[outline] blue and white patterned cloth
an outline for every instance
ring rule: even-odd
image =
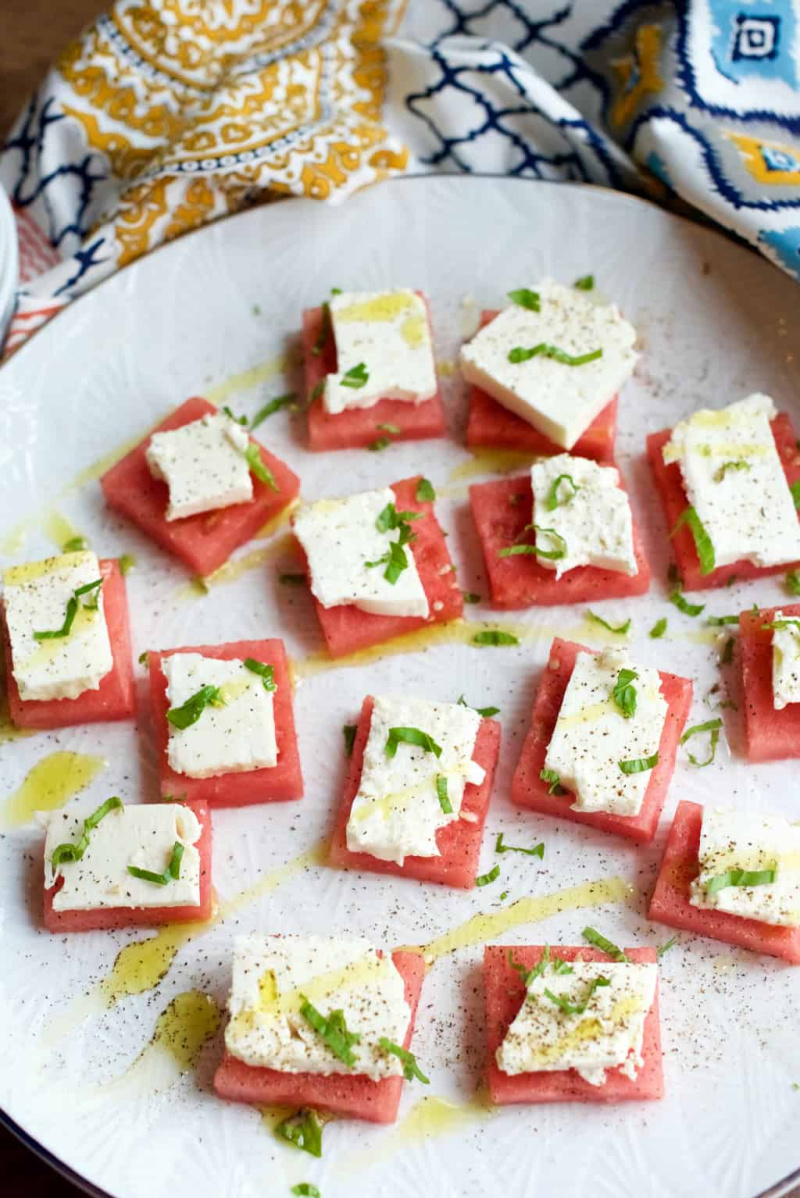
[[[19,119],[0,158],[0,179],[13,199],[19,222],[24,281],[8,347],[13,349],[61,306],[152,247],[259,199],[296,194],[337,202],[361,186],[398,173],[439,171],[504,174],[534,179],[582,181],[635,191],[702,215],[748,240],[779,266],[800,279],[800,0],[407,0],[169,0],[115,0],[114,7],[63,54]]]

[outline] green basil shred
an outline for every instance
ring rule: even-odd
[[[481,887],[488,885],[497,879],[500,873],[500,869],[499,865],[496,865],[486,873],[477,877],[475,881],[476,886]]]
[[[404,743],[421,748],[427,752],[433,753],[437,758],[441,756],[442,748],[429,734],[415,727],[397,726],[399,727],[390,727],[385,748],[385,755],[389,758],[395,758],[399,743]]]
[[[545,844],[541,842],[531,848],[507,845],[504,842],[504,835],[501,831],[497,837],[495,847],[495,852],[499,854],[511,851],[520,853],[531,856],[535,856],[542,860],[544,856]]]
[[[602,348],[580,355],[574,356],[556,346],[542,342],[530,348],[520,347],[514,347],[509,351],[508,360],[514,364],[525,362],[540,355],[571,367],[577,367],[597,360],[603,356]]]
[[[587,926],[583,930],[582,934],[584,939],[593,946],[606,953],[616,961],[625,963],[629,962],[629,959],[623,950],[591,926]]]
[[[174,844],[170,860],[165,870],[160,874],[133,866],[127,866],[128,873],[137,878],[159,885],[167,885],[170,881],[179,879],[181,863],[184,852],[184,845],[177,840]]]
[[[119,796],[112,796],[84,820],[82,832],[77,842],[60,844],[54,849],[51,859],[53,869],[65,862],[74,862],[80,860],[83,856],[89,843],[89,834],[105,817],[111,811],[116,809],[123,810],[123,804]]]
[[[688,754],[691,764],[702,768],[713,763],[716,753],[722,727],[722,718],[717,718],[692,726],[685,731],[680,739],[680,745],[684,744],[692,737],[699,734],[710,733],[709,755],[706,760],[701,761],[692,754]]]
[[[318,1112],[310,1108],[302,1108],[277,1125],[275,1129],[276,1134],[299,1149],[306,1152],[315,1157],[322,1158],[322,1138],[324,1123]]]
[[[435,782],[437,795],[443,813],[447,814],[451,814],[453,810],[448,794],[448,788],[447,777],[444,775],[437,775]]]
[[[681,514],[670,534],[671,539],[684,524],[688,524],[694,540],[702,574],[707,575],[715,569],[715,551],[711,540],[693,506],[688,506]]]
[[[540,298],[540,294],[527,288],[519,288],[506,293],[513,303],[527,310],[539,312],[541,307]]]
[[[599,625],[614,635],[619,635],[623,636],[627,635],[631,627],[632,621],[630,617],[622,624],[616,627],[613,626],[590,609],[585,614],[586,619]]]
[[[623,760],[618,763],[621,771],[626,775],[630,775],[651,770],[658,764],[659,756],[658,750],[652,755],[645,758]]]

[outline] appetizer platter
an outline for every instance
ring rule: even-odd
[[[0,1005],[5,1023],[0,1103],[8,1123],[97,1194],[304,1195],[552,1193],[776,1195],[799,1166],[800,831],[793,783],[800,751],[800,317],[795,284],[747,250],[639,200],[581,186],[440,177],[387,183],[332,210],[299,200],[252,211],[183,239],[128,269],[66,311],[0,371],[0,600],[4,664],[0,726]]]

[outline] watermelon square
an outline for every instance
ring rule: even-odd
[[[348,604],[326,608],[314,598],[316,610],[329,653],[334,657],[345,656],[428,626],[448,622],[463,616],[463,597],[455,578],[455,571],[448,551],[445,537],[436,519],[432,503],[416,500],[416,490],[422,476],[416,476],[391,485],[398,511],[417,511],[425,518],[414,521],[413,528],[416,538],[408,547],[412,552],[430,609],[428,617],[390,616],[366,612]]]
[[[403,1076],[396,1076],[375,1080],[364,1075],[295,1073],[248,1065],[226,1051],[215,1074],[214,1089],[220,1097],[238,1102],[311,1108],[376,1123],[393,1123],[396,1118],[403,1087]],[[422,954],[397,950],[392,955],[392,959],[405,984],[405,999],[412,1012],[403,1045],[406,1050],[410,1048],[425,969]]]
[[[541,960],[545,946],[493,946],[484,948],[484,978],[486,1005],[488,1056],[488,1082],[491,1101],[498,1105],[575,1101],[582,1102],[618,1102],[634,1100],[656,1100],[664,1096],[658,991],[644,1023],[642,1050],[643,1063],[634,1081],[617,1068],[606,1071],[606,1082],[599,1087],[589,1083],[574,1070],[539,1071],[514,1075],[504,1074],[497,1065],[496,1053],[525,998],[525,986],[519,974],[510,964],[509,954],[528,971]],[[566,961],[600,961],[611,960],[606,954],[591,947],[552,947],[553,954]],[[633,963],[653,963],[658,959],[653,948],[626,948],[625,953]]]
[[[272,472],[278,491],[252,475],[254,498],[248,502],[171,521],[166,520],[169,492],[166,482],[153,477],[147,464],[146,451],[150,441],[151,433],[100,479],[105,499],[109,506],[133,522],[141,531],[200,575],[208,575],[225,563],[233,551],[256,535],[264,524],[296,499],[299,492],[299,479],[287,465],[251,438],[251,443],[258,446],[262,462]],[[170,431],[194,422],[218,410],[204,398],[190,398],[151,432]]]
[[[603,812],[584,812],[573,810],[570,805],[574,797],[571,793],[550,794],[548,784],[540,776],[567,686],[579,651],[593,652],[583,646],[557,637],[553,642],[535,699],[530,726],[512,782],[511,797],[514,802],[537,812],[583,824],[642,843],[650,842],[655,834],[673,772],[680,737],[690,710],[693,689],[690,680],[659,671],[662,695],[669,706],[659,746],[659,761],[652,771],[641,810],[635,817]]]
[[[684,524],[671,537],[674,559],[686,592],[725,586],[734,576],[740,581],[781,573],[800,565],[796,562],[760,567],[746,561],[735,562],[715,569],[707,574],[702,574],[693,536],[688,524]],[[667,429],[647,436],[647,453],[655,483],[670,532],[690,503],[684,488],[679,462],[664,464],[663,449],[672,436],[672,429]],[[800,481],[800,455],[797,448],[797,439],[789,414],[779,413],[771,423],[771,429],[789,487]]]
[[[212,828],[210,811],[205,803],[199,802],[192,808],[201,826],[201,835],[196,844],[200,858],[200,903],[196,906],[137,908],[106,908],[95,910],[53,910],[53,897],[63,885],[63,879],[59,878],[53,887],[45,888],[43,921],[46,929],[52,933],[80,932],[92,930],[106,930],[129,927],[149,927],[173,923],[204,922],[211,919],[213,907],[212,872]]]
[[[470,504],[489,580],[492,607],[496,610],[592,602],[609,598],[625,598],[647,593],[650,582],[650,570],[638,525],[633,521],[633,542],[638,571],[633,577],[610,569],[578,565],[557,579],[555,571],[540,563],[534,555],[500,557],[498,552],[524,538],[526,527],[534,522],[533,493],[530,476],[523,476],[471,485],[469,489]]]
[[[135,712],[135,697],[128,603],[125,580],[115,559],[102,559],[99,564],[103,581],[103,607],[107,625],[114,667],[101,681],[98,690],[88,690],[75,699],[39,700],[22,700],[13,674],[11,646],[7,626],[3,620],[3,640],[9,709],[12,722],[16,727],[34,730],[48,730],[88,723],[108,722],[132,717]]]
[[[398,399],[382,399],[369,408],[347,410],[336,415],[325,412],[321,396],[315,394],[327,375],[337,370],[337,358],[335,341],[330,329],[319,354],[315,355],[313,349],[323,329],[323,322],[326,318],[323,307],[304,310],[302,339],[304,365],[307,393],[309,442],[311,450],[320,451],[353,448],[368,448],[382,436],[389,436],[392,441],[432,439],[446,435],[446,420],[440,385],[435,395],[419,404]],[[400,431],[387,432],[380,425],[389,425]]]
[[[396,863],[379,859],[366,852],[351,852],[347,846],[346,829],[353,801],[358,790],[362,772],[364,752],[370,729],[374,698],[368,695],[363,704],[354,740],[349,771],[331,842],[329,856],[330,864],[337,868],[363,870],[467,889],[475,885],[483,833],[500,746],[501,728],[495,720],[483,718],[478,730],[473,758],[486,771],[484,781],[479,785],[468,783],[465,787],[461,808],[474,819],[460,819],[453,821],[437,832],[436,840],[440,853],[438,857],[407,856],[402,866]]]
[[[552,456],[565,452],[564,447],[558,445],[526,421],[502,405],[477,386],[469,385],[469,411],[466,438],[466,444],[470,449],[491,448],[515,450],[537,456]],[[617,419],[618,401],[616,396],[598,415],[568,452],[602,462],[611,462],[613,458]],[[499,313],[495,310],[484,310],[481,315],[481,328],[490,323]]]
[[[744,705],[745,754],[751,761],[764,761],[800,757],[800,704],[789,704],[781,710],[773,706],[772,675],[772,631],[761,626],[775,620],[778,609],[787,618],[800,618],[800,604],[743,612],[739,617],[739,656],[741,675],[741,694]]]
[[[690,886],[700,871],[698,856],[702,823],[703,807],[696,803],[682,800],[677,807],[648,912],[649,919],[675,928],[718,940],[731,945],[781,958],[793,964],[800,964],[800,928],[772,925],[722,911],[698,908],[689,903]]]
[[[294,722],[291,681],[284,644],[278,639],[233,642],[216,646],[183,647],[178,649],[148,653],[150,696],[159,766],[161,797],[196,803],[199,799],[212,807],[231,807],[297,799],[303,795],[303,782]],[[166,716],[168,707],[166,678],[162,669],[162,660],[176,653],[192,653],[227,661],[250,658],[273,665],[276,690],[272,698],[279,760],[275,766],[217,775],[204,779],[192,778],[172,770],[168,758],[169,725]]]

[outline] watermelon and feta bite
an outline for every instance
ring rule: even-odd
[[[405,1077],[427,1082],[409,1048],[425,969],[422,955],[412,952],[383,953],[362,938],[249,935],[236,938],[224,1057],[216,1072],[214,1086],[218,1096],[239,1102],[301,1106],[376,1123],[395,1121]]]
[[[800,605],[785,605],[781,608],[770,608],[743,612],[739,617],[739,658],[741,674],[741,692],[744,705],[745,754],[751,761],[766,761],[800,756]]]
[[[647,916],[652,920],[753,951],[775,956],[800,965],[800,827],[783,818],[702,806],[683,800],[677,808]]]
[[[607,649],[600,654],[556,637],[540,682],[530,725],[512,783],[512,800],[541,814],[563,818],[641,842],[649,842],[655,834],[674,768],[680,736],[690,709],[693,685],[687,679],[631,663],[625,650]]]
[[[633,519],[629,497],[616,467],[563,453],[533,464],[529,476],[471,485],[470,503],[489,579],[492,608],[503,610],[539,605],[558,605],[645,594],[649,588],[650,572],[640,533]]]
[[[444,623],[463,616],[463,600],[442,531],[434,514],[431,483],[418,476],[385,487],[339,499],[326,499],[303,505],[293,519],[293,530],[306,558],[309,582],[325,641],[332,657],[343,656],[433,624]]]
[[[546,279],[533,290],[525,288],[509,293],[513,302],[487,322],[460,351],[460,368],[466,381],[538,433],[539,442],[531,442],[523,431],[509,447],[540,453],[574,449],[587,457],[612,457],[616,411],[612,401],[633,372],[637,359],[635,329],[623,318],[616,305],[597,303],[584,292]],[[469,444],[475,445],[480,434],[491,435],[492,423],[485,410],[470,416]],[[506,422],[505,434],[514,437],[515,427]]]
[[[789,415],[777,413],[771,397],[757,393],[718,410],[701,409],[674,427],[648,436],[647,453],[669,527],[675,561],[686,591],[724,586],[734,578],[746,580],[783,571],[800,563],[800,527],[796,506],[799,501],[800,465],[796,436]]]
[[[579,947],[540,946],[486,946],[484,957],[488,1052],[488,1081],[491,1100],[499,1105],[573,1101],[606,1102],[659,1099],[664,1095],[658,1000],[658,972],[655,949],[625,949],[626,962],[612,960],[605,952]]]
[[[3,637],[10,715],[15,727],[30,729],[52,729],[79,724],[123,719],[134,715],[135,701],[128,607],[125,581],[116,560],[100,560],[88,549],[8,568],[3,571]]]
[[[383,292],[333,294],[329,302],[303,313],[303,349],[308,401],[308,420],[310,449],[376,448],[386,441],[429,439],[446,435],[445,415],[436,369],[428,308],[424,296],[411,290],[400,289]]]
[[[331,843],[329,862],[336,867],[391,874],[469,889],[475,885],[483,831],[500,744],[500,724],[461,704],[442,703],[413,698],[376,698],[366,697],[353,742],[350,767]]]
[[[304,791],[295,730],[291,683],[284,645],[279,638],[184,648],[148,653],[151,703],[155,729],[162,797],[189,801],[204,800],[212,807],[237,806],[298,799]]]
[[[233,551],[257,534],[260,528],[297,498],[300,481],[288,466],[257,442],[235,421],[202,398],[191,398],[164,420],[152,434],[146,438],[103,476],[100,483],[107,503],[137,525],[141,531],[200,575],[208,575],[225,563]]]
[[[48,820],[44,852],[44,925],[50,932],[69,932],[209,920],[212,912],[211,857],[211,818],[206,804],[124,805],[115,795],[89,814],[65,810],[53,814]]]

